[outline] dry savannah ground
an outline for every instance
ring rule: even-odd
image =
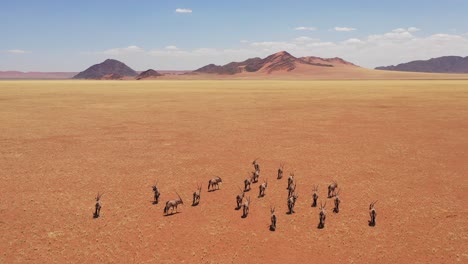
[[[0,81],[0,194],[0,263],[28,262],[33,263],[97,262],[112,263],[147,262],[180,263],[399,263],[468,263],[468,153],[468,81],[419,81],[50,81]],[[261,169],[260,181],[268,177],[269,186],[264,198],[258,198],[258,183],[248,195],[253,199],[248,218],[241,219],[241,211],[234,210],[238,187],[253,168],[251,163],[257,156]],[[276,181],[276,171],[281,162],[285,162],[285,176],[295,170],[299,198],[293,215],[286,215],[286,177]],[[325,229],[318,229],[318,208],[311,208],[312,184],[320,184],[319,200],[328,201],[328,215]],[[326,198],[326,187],[333,179],[339,183],[342,202],[339,215],[332,213],[332,201]],[[163,202],[177,197],[176,190],[185,201],[178,214],[163,216]],[[215,175],[222,176],[223,182],[219,191],[207,192],[207,181]],[[368,205],[377,199],[377,226],[369,227]],[[189,205],[198,181],[203,184],[201,204],[195,207]],[[93,220],[94,196],[103,191],[101,217]],[[270,204],[276,206],[278,220],[276,233],[269,231]],[[159,179],[162,203],[153,206],[151,185]]]

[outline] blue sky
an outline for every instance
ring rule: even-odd
[[[210,63],[221,64],[257,56],[262,57],[281,50],[286,50],[296,56],[342,57],[364,67],[372,67],[446,55],[468,56],[468,1],[458,0],[436,1],[283,1],[217,1],[171,0],[109,1],[105,0],[91,1],[68,1],[64,0],[48,1],[1,1],[0,2],[0,70],[45,71],[80,71],[107,58],[119,59],[138,71],[150,68],[159,69],[191,70]]]

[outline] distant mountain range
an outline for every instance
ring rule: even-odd
[[[290,72],[303,65],[322,67],[351,66],[356,67],[355,65],[340,58],[333,58],[327,59],[316,57],[303,57],[297,58],[285,51],[282,51],[271,55],[263,59],[257,57],[255,58],[251,58],[241,62],[233,62],[220,66],[221,65],[210,64],[195,70],[194,73],[202,73],[232,75],[244,72],[254,73],[255,72],[271,74],[278,71],[283,72]]]
[[[468,57],[452,56],[444,56],[442,57],[434,58],[427,60],[421,60],[413,61],[406,63],[399,64],[395,66],[389,66],[378,67],[374,69],[380,70],[395,71],[420,72],[435,73],[468,73]]]
[[[93,65],[80,73],[62,72],[34,72],[0,71],[0,79],[66,79],[121,80],[170,79],[293,79],[432,79],[457,78],[466,79],[468,75],[444,75],[440,73],[468,73],[468,57],[449,56],[431,59],[426,61],[415,61],[394,66],[378,67],[374,70],[360,67],[341,58],[323,58],[311,56],[303,57],[295,57],[285,51],[280,51],[264,58],[254,57],[241,62],[233,62],[223,65],[210,64],[193,71],[157,71],[150,69],[139,73],[118,60],[108,59],[98,64]],[[430,75],[429,73],[439,73]]]

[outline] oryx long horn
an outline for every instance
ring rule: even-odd
[[[176,193],[181,201],[183,201],[181,197],[180,196],[176,190]]]

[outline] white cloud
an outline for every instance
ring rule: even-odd
[[[343,44],[348,45],[346,44],[352,45],[356,45],[365,44],[365,42],[359,39],[355,38],[351,38],[349,39],[348,39],[344,41],[343,40]]]
[[[168,45],[170,46],[166,46],[165,49],[170,50],[178,50],[178,48],[174,45]]]
[[[247,40],[240,40],[240,43],[245,44],[250,42]]]
[[[192,13],[192,10],[190,9],[180,8],[178,8],[174,11],[177,13]]]
[[[24,50],[18,49],[10,49],[12,50],[8,50],[5,52],[12,54],[23,54],[30,53],[32,52]]]
[[[144,49],[134,45],[132,45],[127,47],[121,48],[115,48],[109,49],[104,51],[96,52],[98,54],[107,55],[111,55],[116,56],[129,54],[136,53],[140,53],[144,52]]]
[[[357,30],[355,29],[357,28],[347,27],[334,27],[334,30],[340,32],[349,32]]]
[[[298,26],[300,27],[295,27],[294,30],[299,31],[314,31],[318,29],[316,27],[312,27]]]
[[[396,28],[398,29],[393,29],[392,32],[396,33],[400,33],[407,32],[407,30],[403,28]]]
[[[420,31],[420,29],[415,27],[409,27],[407,30],[407,31],[412,32]]]

